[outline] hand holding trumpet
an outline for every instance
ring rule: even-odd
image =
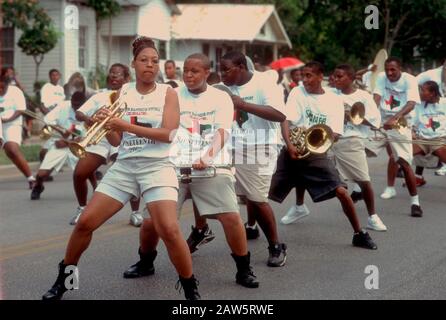
[[[106,130],[121,131],[128,131],[128,129],[130,125],[131,124],[121,119],[120,117],[113,116],[105,123],[104,127]],[[104,107],[99,110],[96,114],[94,118],[95,123],[96,122],[101,122],[103,121],[113,113],[109,110],[110,109]]]

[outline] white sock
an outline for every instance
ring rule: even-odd
[[[394,186],[387,186],[385,191],[393,192],[397,192],[396,191]]]
[[[85,208],[85,206],[78,206],[78,210],[79,209],[83,211]]]
[[[132,214],[139,214],[139,211],[137,209],[136,211],[132,211]]]
[[[250,226],[247,222],[246,227],[252,229],[256,229],[257,223],[256,223],[252,226]]]
[[[353,186],[353,191],[356,192],[362,192],[361,188],[360,187],[357,183],[354,183]]]
[[[305,204],[300,205],[296,204],[296,208],[299,210],[300,209],[304,209],[305,208]]]
[[[419,205],[417,206],[421,205],[419,203],[419,196],[417,195],[413,196],[411,198],[411,205]]]
[[[423,177],[424,176],[420,175],[415,174],[416,177],[420,179],[423,179]]]
[[[32,176],[27,177],[27,180],[31,182],[36,181],[35,177],[31,175]]]
[[[443,168],[444,167],[446,166],[446,163],[441,162]]]

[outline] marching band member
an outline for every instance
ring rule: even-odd
[[[427,155],[432,154],[438,157],[443,164],[446,163],[446,141],[443,145],[438,145],[438,142],[442,142],[446,137],[446,98],[442,98],[441,95],[439,85],[433,81],[428,81],[421,85],[420,95],[421,99],[421,103],[416,105],[413,128],[417,136],[424,140],[433,142],[433,145],[425,144],[420,144],[414,143],[413,148],[413,155]]]
[[[386,60],[385,65],[385,71],[378,75],[374,92],[374,100],[381,112],[382,117],[383,127],[389,139],[403,139],[412,140],[411,125],[411,118],[415,104],[420,101],[417,83],[415,77],[406,73],[401,71],[401,61],[397,58],[391,57]],[[404,173],[405,180],[411,199],[411,215],[415,217],[421,217],[423,212],[420,206],[419,199],[417,192],[415,176],[411,166],[413,158],[413,149],[412,144],[395,141],[379,141],[372,144],[368,144],[367,148],[371,151],[376,154],[384,147],[390,148],[390,153],[388,166],[387,181],[388,185],[380,197],[383,199],[389,199],[396,196],[396,191],[394,187],[398,165],[400,165]],[[399,126],[397,122],[404,118],[407,122],[407,126]],[[394,128],[397,126],[401,127],[398,129]]]
[[[349,180],[357,183],[360,187],[367,209],[369,215],[367,228],[377,231],[386,231],[387,229],[375,211],[374,192],[370,180],[369,172],[365,150],[364,139],[367,139],[370,133],[369,125],[376,128],[380,126],[381,118],[379,111],[376,106],[371,95],[367,92],[363,90],[355,88],[354,84],[355,76],[355,70],[349,65],[339,65],[335,68],[334,75],[335,86],[337,90],[337,94],[342,98],[344,105],[350,110],[356,104],[360,103],[364,109],[364,121],[360,124],[353,124],[347,115],[344,122],[344,132],[337,142],[333,144],[332,150],[334,154],[337,168],[343,180]]]
[[[71,101],[65,101],[59,104],[45,116],[44,121],[50,125],[56,125],[65,130],[60,138],[56,138],[54,143],[45,155],[36,176],[36,182],[31,193],[31,200],[39,200],[41,194],[44,190],[44,181],[54,171],[59,172],[67,161],[73,171],[78,160],[79,159],[71,153],[67,139],[72,135],[77,133],[78,138],[81,131],[80,123],[76,120],[75,113],[78,108],[85,102],[85,98],[84,94],[80,92],[76,92],[71,98]],[[95,180],[91,183],[94,184]]]
[[[44,295],[42,299],[60,299],[67,290],[64,284],[67,275],[65,271],[68,266],[77,264],[83,252],[88,248],[93,232],[115,214],[133,197],[141,194],[151,218],[145,219],[140,232],[149,236],[151,241],[142,242],[139,252],[145,262],[149,259],[152,263],[157,254],[156,248],[160,238],[163,240],[170,258],[179,275],[179,279],[187,299],[192,300],[200,299],[196,280],[193,274],[191,256],[186,242],[183,237],[177,220],[176,207],[178,195],[178,182],[173,165],[169,159],[170,146],[174,133],[178,127],[180,118],[177,93],[166,84],[158,84],[154,81],[159,71],[159,55],[153,41],[146,37],[139,37],[133,43],[133,57],[132,66],[135,70],[136,78],[136,87],[124,86],[121,90],[118,105],[124,113],[122,119],[104,107],[97,115],[98,121],[106,121],[107,117],[111,117],[104,127],[110,131],[107,135],[108,141],[114,146],[119,146],[119,153],[116,161],[108,171],[95,191],[91,200],[87,205],[73,231],[67,247],[65,256],[59,265],[59,274],[52,288]]]
[[[117,148],[111,146],[108,140],[104,139],[97,144],[86,148],[86,156],[78,161],[73,174],[73,179],[75,192],[78,203],[78,207],[75,216],[71,219],[70,224],[75,225],[79,218],[87,203],[88,188],[87,183],[87,179],[93,180],[95,171],[102,165],[107,163],[107,160],[117,153]],[[93,116],[101,107],[111,104],[111,93],[119,89],[130,80],[130,72],[128,67],[119,63],[111,65],[107,79],[108,90],[100,92],[91,97],[83,106],[76,111],[76,119],[85,123],[90,126],[94,123]],[[130,219],[130,223],[135,226],[140,226],[142,223],[142,217],[138,210],[134,210],[131,215]],[[92,188],[96,188],[95,184]]]
[[[7,156],[23,174],[27,178],[30,190],[32,187],[35,179],[27,162],[19,147],[22,142],[22,116],[20,112],[26,110],[26,102],[23,92],[18,87],[9,85],[6,76],[2,76],[0,79],[0,117],[2,124],[3,148]]]
[[[343,128],[344,110],[341,98],[326,88],[322,88],[321,84],[323,80],[323,65],[317,62],[309,62],[304,67],[302,72],[303,78],[303,87],[295,87],[291,92],[286,105],[287,115],[287,121],[282,122],[282,134],[286,144],[279,156],[276,171],[272,178],[269,194],[270,199],[280,203],[284,200],[293,188],[307,190],[314,202],[321,202],[335,197],[339,199],[345,214],[353,227],[354,233],[352,242],[354,246],[370,249],[377,249],[376,245],[366,231],[361,229],[353,202],[338,174],[332,160],[328,158],[326,154],[312,154],[300,160],[298,150],[290,141],[290,128],[303,127],[307,129],[316,124],[324,124],[331,128],[336,138],[343,134]]]
[[[182,167],[191,167],[195,170],[204,172],[211,166],[217,166],[215,177],[196,179],[192,178],[191,183],[180,183],[177,211],[180,216],[182,205],[188,198],[192,198],[199,213],[203,216],[216,219],[222,224],[227,240],[237,267],[236,282],[243,286],[256,289],[259,285],[250,265],[250,254],[247,247],[247,241],[244,227],[238,208],[234,186],[235,179],[230,168],[231,159],[227,144],[231,129],[233,117],[233,104],[228,94],[207,84],[206,79],[210,72],[210,60],[204,54],[193,54],[185,59],[183,74],[184,86],[177,87],[180,109],[180,126],[176,137],[172,155],[178,170]],[[139,277],[150,273],[141,268],[149,266],[140,261],[124,273],[124,277],[131,278]],[[140,241],[150,240],[150,235],[141,234]]]

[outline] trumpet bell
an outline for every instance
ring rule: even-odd
[[[46,126],[44,127],[43,127],[39,135],[39,137],[43,140],[47,140],[51,138],[54,134],[53,129],[52,131],[51,127]]]
[[[360,102],[355,102],[357,103],[354,103],[350,110],[349,121],[354,125],[359,125],[363,123],[365,118],[365,108],[364,104]]]
[[[69,144],[69,148],[70,150],[76,157],[80,158],[80,159],[85,157],[86,156],[86,152],[85,147],[81,145],[82,144],[75,142],[73,142]]]
[[[318,124],[313,126],[309,128],[305,139],[307,148],[310,153],[319,154],[323,154],[329,150],[333,143],[333,133],[330,127],[322,124]]]

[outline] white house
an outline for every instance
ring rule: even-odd
[[[95,11],[85,4],[87,0],[39,0],[40,4],[47,12],[62,35],[56,47],[46,55],[40,67],[39,80],[48,80],[48,71],[53,68],[59,69],[62,74],[62,83],[66,83],[72,73],[79,71],[86,77],[96,68],[96,46],[99,46],[99,63],[105,66],[110,52],[110,63],[119,62],[129,65],[132,58],[131,43],[136,36],[143,35],[154,39],[159,49],[162,64],[167,59],[176,60],[180,66],[183,60],[191,53],[201,52],[207,54],[214,63],[214,68],[217,68],[221,57],[226,51],[233,49],[241,50],[250,55],[254,53],[272,59],[277,57],[279,46],[292,46],[278,15],[273,5],[242,5],[226,4],[176,5],[174,0],[118,0],[121,6],[121,12],[111,20],[111,51],[108,50],[109,36],[109,20],[103,20],[96,26]],[[0,49],[3,66],[14,66],[27,92],[32,93],[35,71],[35,65],[32,57],[26,56],[16,44],[20,36],[20,31],[9,28],[2,28],[2,45]],[[99,40],[96,40],[96,31],[99,30]]]

